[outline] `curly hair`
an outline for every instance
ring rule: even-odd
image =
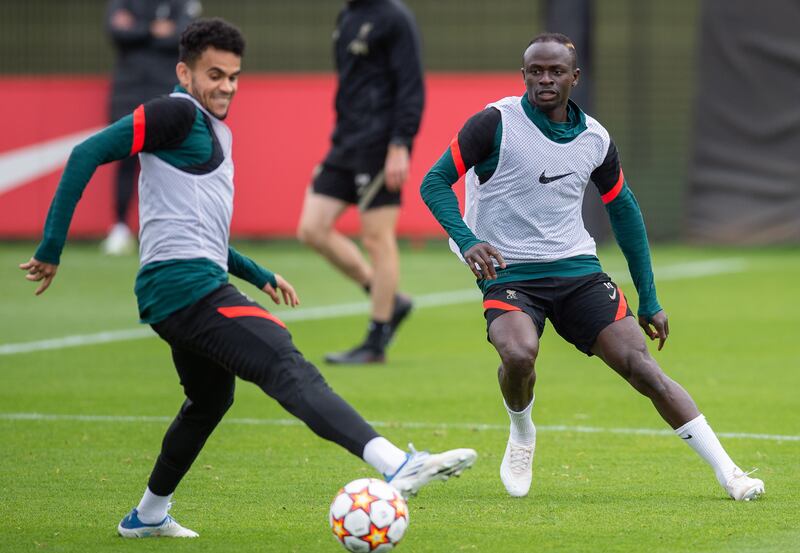
[[[221,18],[205,18],[196,20],[189,24],[181,36],[179,51],[179,61],[192,65],[203,53],[207,48],[211,47],[224,51],[231,52],[241,57],[244,53],[245,45],[244,37],[239,29]]]

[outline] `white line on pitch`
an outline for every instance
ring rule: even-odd
[[[54,421],[122,423],[169,423],[173,418],[166,416],[126,416],[104,415],[79,415],[28,413],[0,413],[0,420],[15,421]],[[465,422],[455,423],[403,422],[369,421],[371,425],[377,428],[432,429],[447,429],[481,431],[508,431],[508,424],[489,424]],[[675,432],[666,429],[628,428],[609,428],[582,426],[556,425],[537,425],[537,429],[548,432],[573,433],[673,436]],[[273,426],[304,426],[302,422],[296,419],[224,418],[222,424]],[[733,432],[716,432],[719,437],[760,440],[800,442],[800,436]]]
[[[148,327],[110,331],[27,342],[4,344],[0,345],[0,356],[80,346],[133,340],[154,337],[155,333]],[[743,271],[746,267],[746,260],[739,258],[728,258],[684,263],[666,266],[657,270],[657,280],[664,281],[715,275]],[[370,306],[368,302],[357,302],[291,310],[273,310],[285,322],[297,321],[318,320],[369,313]],[[465,289],[414,296],[415,308],[426,308],[480,301],[481,294],[477,288]],[[620,274],[614,279],[619,283],[630,282],[630,278],[625,270],[612,271]]]

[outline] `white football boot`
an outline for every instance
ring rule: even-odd
[[[737,501],[749,501],[756,498],[765,493],[765,487],[763,481],[749,476],[753,471],[746,473],[737,467],[734,471],[732,476],[728,479],[724,487],[731,498]]]
[[[392,485],[405,498],[416,495],[421,488],[432,481],[437,480],[445,481],[451,476],[460,476],[463,471],[472,466],[477,457],[477,452],[472,449],[455,449],[436,454],[432,454],[426,451],[416,451],[411,443],[409,445],[410,453],[407,454],[407,459],[393,475],[385,475],[386,481]]]
[[[500,469],[500,473],[501,479],[507,490],[510,495],[516,497],[521,497],[526,496],[530,488],[532,477],[532,464],[535,448],[535,442],[529,445],[520,444],[509,438]]]
[[[118,532],[120,536],[127,538],[162,537],[191,538],[199,537],[199,534],[189,529],[182,526],[168,514],[161,522],[154,524],[148,524],[141,521],[138,517],[138,513],[135,507],[131,512],[122,519],[118,526]]]

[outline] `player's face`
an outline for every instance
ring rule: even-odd
[[[230,105],[238,86],[238,79],[241,69],[241,57],[231,52],[208,47],[191,67],[183,62],[178,63],[177,72],[180,83],[209,112],[222,121],[227,115]]]
[[[523,57],[522,75],[525,82],[529,101],[546,113],[553,120],[566,120],[566,107],[572,88],[577,84],[580,70],[572,67],[572,58],[570,50],[563,44],[555,42],[533,43],[526,51]]]

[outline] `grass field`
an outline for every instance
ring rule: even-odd
[[[788,552],[800,550],[800,357],[797,347],[800,259],[796,249],[696,249],[662,246],[653,251],[660,299],[670,316],[672,336],[656,357],[668,373],[690,391],[716,431],[728,434],[722,442],[744,470],[759,466],[768,494],[756,503],[735,503],[726,497],[707,466],[666,428],[649,403],[597,360],[583,356],[548,328],[542,340],[534,417],[539,429],[532,493],[525,499],[508,498],[497,475],[507,436],[507,420],[496,382],[497,355],[486,341],[479,297],[468,271],[438,243],[403,250],[403,287],[424,302],[401,331],[386,367],[327,367],[320,364],[324,352],[348,347],[363,335],[365,314],[337,315],[317,308],[345,304],[357,312],[364,295],[307,251],[291,243],[239,244],[240,250],[287,277],[300,292],[303,309],[285,317],[300,349],[319,366],[333,387],[396,443],[437,450],[468,445],[480,453],[476,466],[461,479],[431,486],[410,502],[411,525],[400,552]],[[133,283],[137,260],[100,257],[95,244],[70,244],[54,286],[38,299],[15,265],[31,256],[33,244],[1,244],[0,253],[0,551],[184,551],[341,552],[327,528],[327,506],[338,488],[350,479],[373,474],[361,461],[314,436],[253,386],[240,381],[236,402],[176,493],[172,515],[201,534],[201,539],[122,541],[114,531],[119,520],[139,499],[166,427],[183,399],[165,343],[150,337],[43,350],[42,340],[137,329]],[[632,305],[636,304],[623,259],[613,248],[600,252],[605,269],[623,284]],[[237,283],[254,298],[258,292],[245,283]]]

